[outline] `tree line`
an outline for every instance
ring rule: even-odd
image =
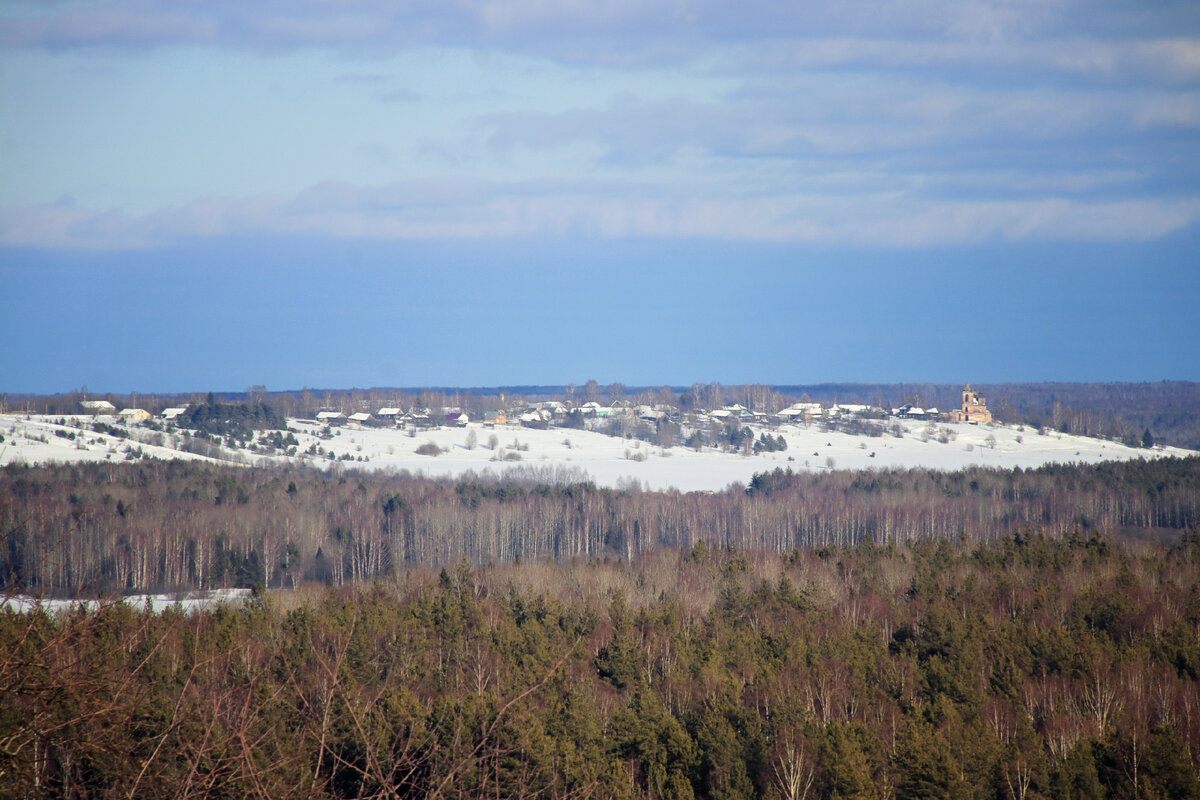
[[[338,585],[391,577],[414,567],[540,559],[630,558],[662,548],[692,547],[696,542],[781,553],[794,549],[952,539],[987,542],[1020,531],[1057,537],[1074,530],[1160,536],[1200,527],[1200,457],[1006,470],[974,468],[953,472],[919,469],[802,473],[777,470],[755,476],[749,485],[710,494],[602,489],[586,482],[549,484],[481,477],[455,480],[337,470],[244,468],[176,461],[35,466],[9,465],[0,471],[0,587],[11,592],[75,596],[142,591],[174,591],[238,586],[293,587],[308,581]]]
[[[1200,536],[1136,543],[1076,531],[1060,538],[1016,533],[982,544],[943,539],[770,552],[698,543],[634,558],[415,569],[373,585],[258,594],[242,608],[156,614],[121,603],[63,613],[0,614],[0,796],[403,798],[859,798],[1177,798],[1200,798]],[[481,487],[463,492],[481,507],[492,500]]]

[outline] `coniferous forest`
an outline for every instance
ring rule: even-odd
[[[698,544],[620,560],[410,570],[394,582],[257,594],[245,607],[155,614],[115,602],[90,612],[0,615],[0,794],[6,796],[141,797],[956,798],[1186,798],[1200,796],[1196,764],[1200,746],[1200,537],[1125,545],[1109,536],[1075,532],[1060,538],[1015,533],[982,545],[944,539],[770,553]]]
[[[615,491],[583,483],[427,479],[343,471],[261,470],[170,462],[4,468],[0,470],[1,580],[5,594],[106,598],[91,610],[0,612],[0,797],[108,797],[985,798],[1200,798],[1200,458],[1017,470],[767,473],[720,493]],[[157,614],[118,599],[122,592],[230,588],[255,587],[248,602],[190,614],[180,608]]]

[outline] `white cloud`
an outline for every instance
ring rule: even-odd
[[[384,4],[355,0],[243,3],[230,0],[120,0],[110,3],[28,4],[0,13],[0,45],[51,61],[63,50],[97,51],[125,66],[127,92],[98,81],[56,109],[54,91],[6,91],[26,104],[10,114],[14,145],[0,217],[0,242],[40,246],[141,247],[188,236],[299,235],[388,239],[552,235],[721,237],[734,239],[914,245],[1003,239],[1142,239],[1194,223],[1200,176],[1186,133],[1200,126],[1200,38],[1194,26],[1127,1],[1101,5],[1037,0],[922,0],[797,3],[769,0],[750,9],[714,1],[455,0]],[[222,84],[208,59],[184,64],[160,85],[151,80],[155,47],[177,52],[238,53]],[[44,73],[46,86],[80,87],[66,68]],[[69,192],[93,210],[37,204]],[[302,79],[287,70],[290,57],[303,65]],[[213,129],[179,123],[190,113]]]
[[[618,238],[627,237],[677,238],[917,247],[1000,241],[1117,241],[1153,239],[1200,221],[1200,198],[1165,200],[1122,199],[1100,202],[1054,197],[1000,201],[934,200],[924,202],[900,192],[818,196],[735,197],[695,193],[659,185],[619,186],[540,182],[512,185],[455,181],[425,182],[366,187],[330,183],[314,186],[293,198],[266,195],[240,198],[210,198],[139,217],[60,206],[47,206],[0,211],[0,244],[52,248],[119,249],[149,247],[194,237],[284,236],[387,240],[488,239],[537,236]]]
[[[1173,93],[1155,93],[1139,98],[1133,117],[1136,124],[1142,128],[1165,126],[1193,128],[1200,128],[1200,92],[1177,92]]]
[[[394,51],[419,45],[497,48],[574,63],[618,65],[689,63],[711,56],[715,48],[744,44],[749,51],[802,66],[872,63],[882,67],[974,63],[987,66],[1053,64],[1068,70],[1109,70],[1144,60],[1152,69],[1194,77],[1200,69],[1194,14],[1190,30],[1164,11],[1138,4],[999,0],[878,0],[865,2],[764,0],[748,8],[716,0],[653,2],[642,0],[486,0],[446,0],[389,4],[319,0],[284,2],[114,0],[105,4],[38,3],[0,15],[0,43],[21,47],[117,46],[140,47],[199,44],[252,49],[326,47],[351,52]]]
[[[138,3],[125,3],[91,7],[70,7],[58,13],[42,10],[28,16],[13,15],[0,19],[0,43],[15,46],[34,46],[63,47],[86,45],[141,47],[183,42],[190,43],[212,41],[219,38],[220,30],[219,20],[199,9],[190,12]]]

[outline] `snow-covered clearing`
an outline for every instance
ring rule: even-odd
[[[117,601],[123,602],[136,609],[149,608],[155,615],[176,607],[185,613],[210,610],[220,605],[241,605],[250,595],[252,590],[233,588],[175,594],[138,594],[100,601],[80,599],[65,599],[37,598],[26,595],[0,596],[0,612],[29,613],[40,609],[55,614],[69,611],[76,608],[91,611],[106,603]]]
[[[719,490],[733,483],[748,483],[754,474],[773,469],[813,470],[912,467],[952,470],[974,465],[1003,468],[1034,467],[1053,462],[1095,462],[1191,455],[1195,452],[1174,447],[1132,448],[1116,442],[1008,426],[899,421],[904,435],[860,436],[825,430],[819,424],[753,428],[756,437],[764,430],[787,440],[787,451],[752,455],[725,452],[709,447],[698,452],[682,445],[667,449],[634,440],[615,438],[597,432],[559,428],[539,430],[515,426],[440,428],[412,433],[397,429],[349,425],[329,431],[312,421],[288,420],[299,443],[296,456],[223,449],[219,460],[178,449],[189,440],[179,433],[161,433],[107,419],[105,423],[127,434],[126,439],[92,431],[92,417],[48,417],[0,415],[0,464],[136,460],[140,458],[185,458],[251,465],[307,464],[325,469],[341,466],[386,472],[406,471],[433,476],[459,476],[467,472],[500,474],[515,468],[549,481],[590,479],[606,487],[639,486],[650,489]],[[419,446],[433,444],[443,452],[436,456],[417,454]],[[320,447],[319,456],[304,452]],[[475,447],[467,446],[473,433]]]

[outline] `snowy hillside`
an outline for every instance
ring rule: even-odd
[[[336,465],[382,471],[407,471],[434,476],[457,476],[470,471],[500,473],[515,468],[549,480],[591,480],[608,487],[639,485],[648,489],[719,490],[734,482],[747,483],[754,474],[778,467],[805,470],[917,467],[950,470],[975,465],[1004,468],[1033,467],[1052,462],[1086,462],[1193,455],[1193,451],[1174,448],[1135,449],[1115,442],[1007,426],[900,421],[903,435],[861,436],[824,430],[820,425],[782,425],[768,430],[786,441],[787,451],[746,455],[707,448],[698,451],[682,446],[665,449],[636,440],[615,438],[595,432],[555,428],[540,430],[500,425],[493,428],[473,423],[463,428],[441,428],[413,433],[392,428],[347,426],[329,429],[310,421],[288,420],[297,442],[292,458],[277,451],[217,448],[181,435],[113,422],[95,432],[92,417],[51,417],[0,415],[0,464],[136,460],[142,458],[183,458],[252,465],[306,464],[328,469]],[[437,456],[417,453],[434,449],[442,451]]]

